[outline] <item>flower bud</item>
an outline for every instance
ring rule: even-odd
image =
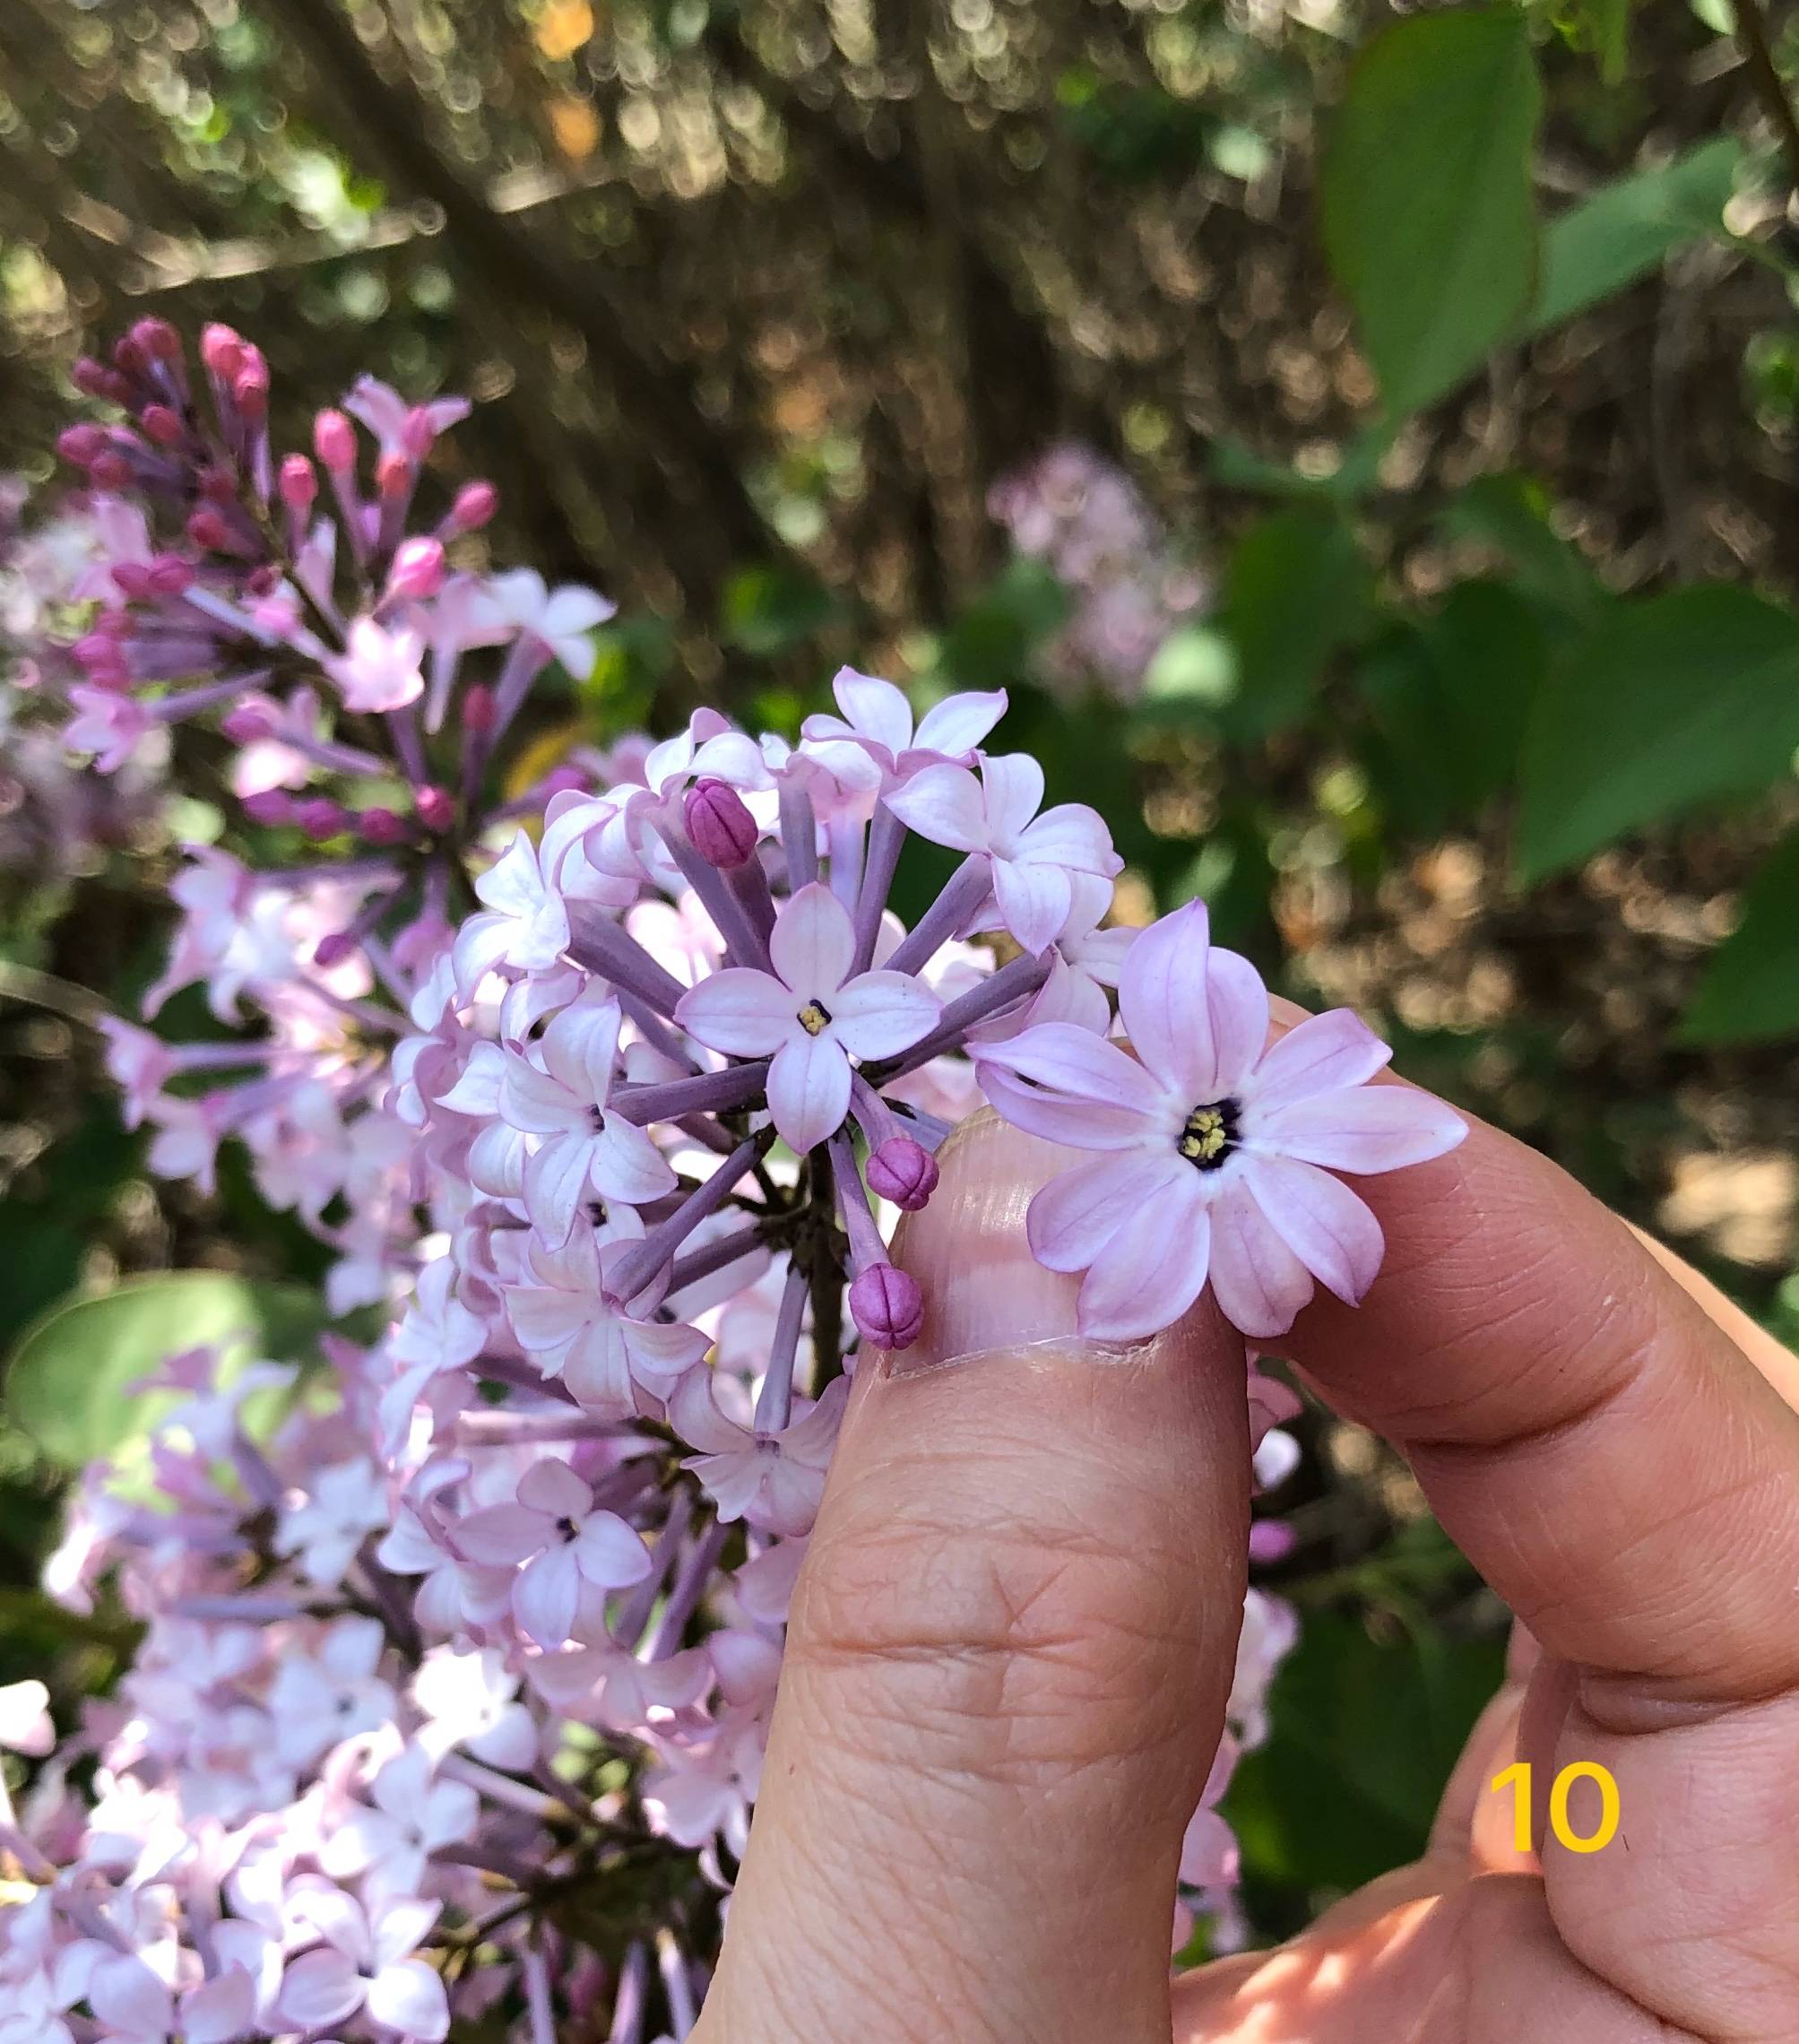
[[[451,518],[458,530],[471,532],[485,526],[494,516],[498,504],[498,491],[489,481],[478,480],[465,484],[458,490],[453,502]]]
[[[179,415],[171,408],[163,404],[152,403],[144,407],[141,416],[141,424],[147,437],[158,446],[166,448],[177,446],[183,437],[184,427]]]
[[[405,498],[412,487],[417,467],[404,454],[390,452],[382,455],[377,461],[376,470],[376,489],[383,501],[398,501]]]
[[[331,798],[320,796],[300,801],[294,805],[294,820],[310,839],[323,841],[339,835],[348,828],[350,817],[343,806]]]
[[[433,831],[443,831],[449,827],[454,818],[454,804],[449,793],[439,786],[428,784],[418,789],[414,797],[415,811],[427,828]]]
[[[112,582],[122,593],[133,601],[147,600],[153,593],[150,569],[141,562],[124,561],[112,564],[109,573]]]
[[[150,565],[149,576],[150,588],[159,596],[176,597],[183,595],[194,584],[196,576],[191,564],[177,555],[163,553]]]
[[[437,594],[442,586],[445,570],[445,556],[441,542],[431,537],[411,537],[402,541],[395,552],[388,577],[387,594],[400,599],[424,599]]]
[[[108,449],[108,437],[101,427],[89,420],[67,427],[57,436],[56,446],[58,454],[74,466],[87,469]]]
[[[303,454],[294,453],[283,458],[279,471],[278,488],[282,501],[292,512],[302,513],[307,511],[316,498],[318,486],[316,473],[312,463]]]
[[[242,799],[242,808],[253,822],[269,827],[284,825],[293,821],[296,806],[293,797],[279,788],[254,792]]]
[[[342,411],[327,408],[317,412],[314,425],[314,448],[318,461],[330,473],[346,473],[354,468],[356,451],[354,430],[348,418]]]
[[[115,491],[122,490],[128,486],[131,479],[131,467],[124,455],[109,446],[96,457],[90,468],[90,479],[98,489]]]
[[[688,836],[701,857],[714,868],[728,870],[743,867],[755,853],[759,834],[755,819],[736,790],[719,778],[706,777],[697,782],[686,797],[684,815]]]
[[[77,391],[91,398],[102,398],[110,395],[113,374],[105,364],[90,356],[84,356],[77,359],[71,371],[71,381]]]
[[[868,1160],[865,1175],[869,1191],[909,1212],[921,1211],[928,1203],[938,1184],[939,1170],[933,1156],[912,1138],[899,1133],[877,1147]]]
[[[130,336],[147,359],[171,362],[180,358],[181,343],[177,330],[167,320],[153,316],[146,316],[136,321],[130,329]]]
[[[246,344],[235,330],[221,323],[209,323],[203,328],[199,346],[202,361],[212,375],[229,385],[246,360]]]
[[[149,365],[148,357],[128,333],[121,337],[113,346],[112,359],[117,370],[131,378],[142,378],[147,372]]]
[[[229,545],[230,534],[225,521],[217,510],[203,505],[190,515],[186,524],[187,535],[195,546],[209,551],[225,550]]]
[[[864,1340],[887,1351],[902,1351],[915,1342],[922,1328],[923,1303],[919,1286],[907,1274],[885,1262],[869,1265],[852,1284],[848,1295],[852,1316]]]
[[[232,379],[231,387],[233,397],[245,417],[259,421],[266,416],[270,380],[267,364],[257,351],[246,351],[246,359]]]
[[[353,827],[363,842],[373,846],[386,847],[402,843],[408,835],[407,827],[402,818],[391,808],[373,807],[361,811],[352,818]]]
[[[493,689],[485,684],[476,683],[466,688],[462,696],[461,722],[465,732],[483,735],[493,728],[496,712],[496,702]]]
[[[346,931],[329,932],[318,940],[313,950],[313,961],[321,970],[329,970],[344,962],[354,954],[358,947],[356,939]]]

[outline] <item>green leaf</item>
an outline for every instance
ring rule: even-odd
[[[1799,1032],[1799,832],[1781,843],[1746,889],[1738,927],[1714,955],[1688,1006],[1679,1033],[1682,1041],[1698,1044],[1733,1044],[1773,1040]]]
[[[1451,540],[1474,540],[1494,549],[1509,559],[1518,588],[1535,601],[1582,621],[1592,621],[1610,598],[1578,552],[1559,536],[1549,522],[1550,503],[1540,483],[1515,473],[1479,477],[1451,499],[1439,519],[1440,529]]]
[[[1065,622],[1072,606],[1068,593],[1044,562],[1021,554],[1013,558],[994,581],[972,599],[945,633],[937,658],[941,673],[957,688],[990,689],[1016,683],[1027,675],[1034,650]]]
[[[226,1273],[190,1271],[126,1281],[110,1293],[60,1305],[28,1329],[13,1353],[5,1377],[9,1416],[52,1459],[72,1468],[115,1451],[169,1400],[160,1394],[134,1395],[130,1387],[171,1354],[207,1344],[241,1351],[243,1359],[306,1360],[313,1356],[327,1319],[318,1295],[301,1286],[253,1281]]]
[[[1538,697],[1521,762],[1522,806],[1516,864],[1527,882],[1576,862],[1627,834],[1681,815],[1704,803],[1758,791],[1786,774],[1799,737],[1799,621],[1786,611],[1731,585],[1692,585],[1613,609],[1596,628],[1569,645]]]
[[[1732,194],[1742,157],[1741,145],[1730,136],[1710,138],[1664,165],[1630,175],[1602,186],[1552,221],[1544,231],[1541,276],[1523,330],[1526,338],[1546,331],[1627,286],[1653,269],[1674,249],[1720,230],[1720,214]]]
[[[1529,304],[1535,281],[1538,236],[1529,174],[1542,100],[1524,16],[1511,8],[1417,15],[1384,29],[1357,59],[1319,173],[1326,253],[1357,315],[1362,340],[1391,415],[1418,410],[1452,388],[1513,328]]]
[[[1325,507],[1293,507],[1269,514],[1245,532],[1227,565],[1214,628],[1235,652],[1236,689],[1224,718],[1233,736],[1247,738],[1266,736],[1289,724],[1304,712],[1331,654],[1360,631],[1367,615],[1372,585],[1347,523]]]

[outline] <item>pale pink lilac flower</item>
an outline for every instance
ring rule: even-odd
[[[410,628],[389,630],[372,618],[363,617],[350,623],[345,653],[325,658],[324,669],[337,686],[347,709],[376,714],[398,709],[416,700],[424,690],[420,662],[424,645],[421,635]]]
[[[1033,1252],[1052,1269],[1085,1272],[1078,1303],[1082,1331],[1094,1339],[1140,1339],[1181,1317],[1209,1280],[1224,1312],[1250,1337],[1284,1333],[1319,1282],[1354,1303],[1375,1278],[1384,1245],[1374,1215],[1332,1172],[1381,1173],[1440,1156],[1461,1139],[1465,1124],[1442,1104],[1409,1088],[1367,1087],[1391,1052],[1346,1009],[1310,1018],[1267,1048],[1268,997],[1249,962],[1210,946],[1205,906],[1196,902],[1145,931],[1133,945],[1120,978],[1120,1017],[1135,1054],[1068,1024],[1044,1024],[1003,1044],[975,1046],[983,1083],[996,1107],[1016,1125],[1065,1145],[1107,1153],[1056,1178],[1034,1199],[1027,1221]]]
[[[512,1608],[524,1634],[545,1650],[559,1648],[570,1639],[584,1592],[619,1589],[643,1581],[650,1571],[650,1558],[641,1536],[614,1511],[594,1509],[592,1488],[567,1463],[551,1459],[533,1464],[520,1478],[515,1503],[492,1505],[457,1520],[452,1537],[465,1557],[483,1566],[520,1566],[511,1591]]]
[[[889,682],[844,666],[834,679],[833,689],[841,715],[812,714],[802,723],[803,752],[826,767],[844,787],[865,792],[889,789],[928,766],[947,762],[966,766],[1007,707],[1006,691],[956,694],[933,706],[917,723],[905,693]]]

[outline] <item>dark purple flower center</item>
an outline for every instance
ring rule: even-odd
[[[1237,1145],[1240,1108],[1235,1099],[1227,1099],[1194,1107],[1187,1119],[1177,1146],[1181,1155],[1202,1173],[1218,1169]]]

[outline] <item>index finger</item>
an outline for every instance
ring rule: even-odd
[[[1491,1127],[1473,1122],[1466,1143],[1443,1159],[1368,1181],[1361,1188],[1388,1236],[1382,1273],[1358,1310],[1320,1295],[1281,1346],[1348,1414],[1385,1435],[1405,1454],[1445,1528],[1552,1654],[1647,1683],[1660,1702],[1701,1703],[1755,1700],[1799,1684],[1799,1416],[1631,1231],[1552,1163]]]

